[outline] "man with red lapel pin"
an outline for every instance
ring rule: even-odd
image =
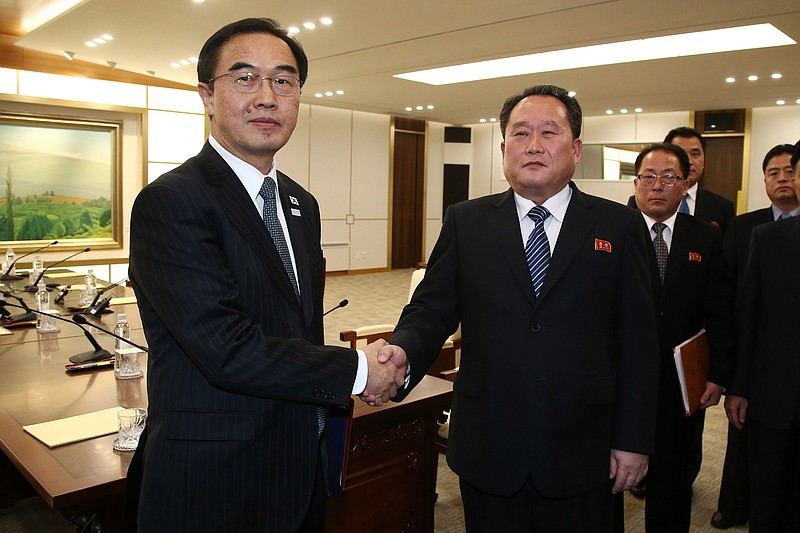
[[[688,533],[691,515],[692,483],[702,461],[702,435],[706,408],[717,404],[730,378],[735,347],[730,283],[723,254],[720,230],[700,219],[677,211],[688,188],[689,158],[681,146],[661,143],[652,145],[640,152],[635,163],[635,201],[650,231],[652,244],[650,248],[657,314],[661,364],[659,375],[655,454],[651,458],[647,481],[647,497],[645,507],[645,524],[647,533]],[[710,372],[699,410],[686,417],[672,349],[700,332],[706,329],[710,355]]]

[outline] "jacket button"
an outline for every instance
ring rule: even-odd
[[[532,324],[531,324],[530,328],[531,332],[536,333],[540,332],[541,331],[541,327],[540,324],[536,323]]]

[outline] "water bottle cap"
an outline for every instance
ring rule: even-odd
[[[93,273],[93,269],[89,268],[91,269],[88,269],[88,273],[91,274]]]
[[[117,315],[118,320],[126,320],[127,316],[126,313],[121,313]]]
[[[40,281],[37,286],[38,286],[39,290],[46,290],[46,285],[44,282]]]

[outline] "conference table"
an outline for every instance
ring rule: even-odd
[[[116,452],[112,444],[117,434],[110,434],[50,448],[25,431],[23,426],[94,412],[118,406],[147,407],[146,355],[141,362],[146,371],[143,379],[117,380],[110,367],[77,373],[65,372],[69,356],[92,348],[80,327],[58,321],[61,331],[57,333],[38,333],[34,327],[15,327],[10,335],[0,336],[0,451],[0,494],[25,496],[35,492],[51,507],[67,518],[94,521],[100,532],[129,531],[123,520],[125,479],[132,452]],[[371,408],[356,399],[344,478],[344,497],[340,500],[329,499],[326,505],[326,530],[330,532],[375,531],[433,531],[433,513],[438,457],[435,445],[437,421],[451,403],[452,383],[428,375],[403,402]],[[111,304],[112,312],[96,318],[86,315],[90,324],[112,331],[118,313],[126,313],[132,326],[132,342],[146,344],[137,306],[133,303]],[[100,345],[113,353],[114,338],[93,327],[88,327]],[[134,295],[130,287],[115,287],[110,293],[115,296],[128,297]],[[63,309],[67,319],[72,315],[66,309],[76,304],[77,295],[67,295]],[[15,293],[32,305],[33,294]],[[59,283],[79,282],[66,277]]]

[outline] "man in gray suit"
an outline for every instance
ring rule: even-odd
[[[322,307],[324,279],[318,204],[312,195],[275,168],[275,153],[287,143],[296,125],[301,88],[307,77],[308,62],[301,45],[272,19],[247,19],[224,26],[207,41],[198,57],[198,89],[211,123],[210,138],[199,154],[144,188],[136,199],[131,216],[130,273],[150,350],[148,361],[149,419],[129,472],[129,493],[140,496],[139,531],[246,532],[323,531],[324,480],[327,474],[326,445],[333,437],[327,411],[347,406],[351,395],[368,388],[378,403],[388,399],[404,381],[405,369],[375,363],[379,344],[368,346],[365,352],[323,345]]]

